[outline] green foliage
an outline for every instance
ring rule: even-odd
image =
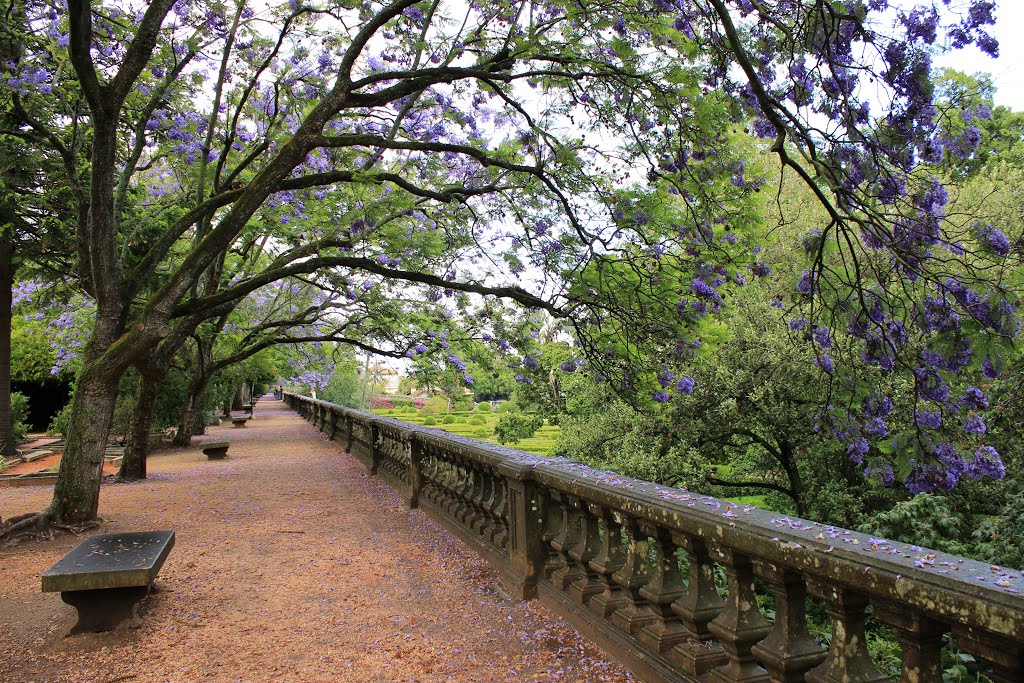
[[[15,442],[24,438],[27,433],[28,427],[26,422],[28,415],[28,409],[29,405],[28,398],[20,392],[11,392],[10,399],[11,435]]]
[[[481,402],[476,405],[476,411],[483,413],[488,413],[492,411],[492,406],[487,402]]]
[[[954,554],[964,554],[968,547],[965,541],[965,521],[954,509],[949,499],[943,496],[927,494],[920,494],[909,500],[897,503],[892,509],[874,515],[872,519],[859,527],[860,531],[910,544]]]
[[[354,363],[339,363],[335,365],[334,371],[321,393],[323,400],[352,408],[361,409],[365,408],[364,397],[369,395],[364,378],[356,372]]]
[[[505,401],[498,405],[497,412],[500,414],[511,412],[519,412],[519,407],[515,402],[511,401]]]
[[[456,418],[452,415],[448,414],[450,415],[445,415],[441,420],[442,425],[443,424],[452,424],[454,423]]]
[[[52,436],[61,436],[66,435],[71,423],[71,401],[69,401],[53,417],[47,429],[47,433]]]
[[[468,418],[467,423],[473,425],[481,425],[486,424],[487,420],[483,416],[479,415],[475,415]]]
[[[428,416],[423,420],[422,424],[426,426],[432,426],[437,424],[437,420],[432,416]]]
[[[538,415],[511,412],[507,412],[501,415],[495,427],[494,432],[497,442],[501,444],[513,444],[530,437],[543,425],[544,421],[542,417]]]
[[[449,411],[449,406],[448,399],[442,396],[433,396],[425,402],[421,412],[428,411],[424,414],[431,414],[435,415],[442,414],[447,414]]]
[[[993,564],[1014,568],[1024,572],[1024,489],[1019,489],[1015,495],[1011,496],[999,515],[993,518],[986,518],[974,531],[973,538],[976,544],[975,553],[978,558]]]

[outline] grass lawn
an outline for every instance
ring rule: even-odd
[[[494,434],[494,429],[500,415],[496,413],[457,411],[450,415],[455,422],[443,423],[444,415],[434,416],[435,423],[424,426],[436,427],[457,435],[497,444]],[[559,426],[542,426],[532,437],[509,446],[520,450],[541,455],[551,455],[560,431]],[[399,412],[394,409],[378,409],[370,411],[375,414],[393,418],[417,425],[423,425],[428,416],[424,415],[418,410],[414,412]],[[469,420],[475,418],[483,418],[484,424],[471,424]]]

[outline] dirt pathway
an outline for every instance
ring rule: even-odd
[[[0,550],[0,682],[77,681],[100,683],[218,681],[367,682],[627,681],[631,679],[565,624],[537,604],[512,602],[499,596],[497,574],[419,510],[406,510],[398,495],[278,401],[263,400],[246,428],[215,427],[192,448],[155,455],[149,462],[150,480],[137,484],[105,485],[101,495],[102,531],[175,529],[177,541],[157,581],[161,591],[149,599],[142,628],[64,638],[74,621],[74,610],[53,594],[41,594],[38,575],[76,544],[74,537]],[[52,487],[0,488],[0,514],[5,518],[44,507],[51,499]],[[201,441],[232,440],[228,460],[208,462],[197,447]]]

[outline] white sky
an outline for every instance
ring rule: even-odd
[[[999,0],[996,11],[996,24],[992,32],[1000,43],[1000,57],[994,60],[973,47],[941,56],[934,60],[934,65],[955,69],[971,74],[979,71],[992,74],[996,85],[995,104],[1006,106],[1015,111],[1024,111],[1024,3],[1020,0]]]

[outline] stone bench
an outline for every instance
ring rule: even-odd
[[[204,454],[210,459],[223,459],[226,455],[231,441],[222,441],[220,442],[212,442],[204,444],[201,447]]]
[[[137,618],[136,609],[139,600],[149,593],[153,582],[174,544],[175,536],[173,530],[161,531],[112,533],[96,535],[85,540],[42,574],[42,591],[47,592],[60,592],[62,601],[77,608],[79,620],[69,634],[112,630],[128,618]]]
[[[239,428],[240,427],[245,427],[247,421],[251,418],[248,416],[236,416],[231,418],[232,423],[233,427]]]

